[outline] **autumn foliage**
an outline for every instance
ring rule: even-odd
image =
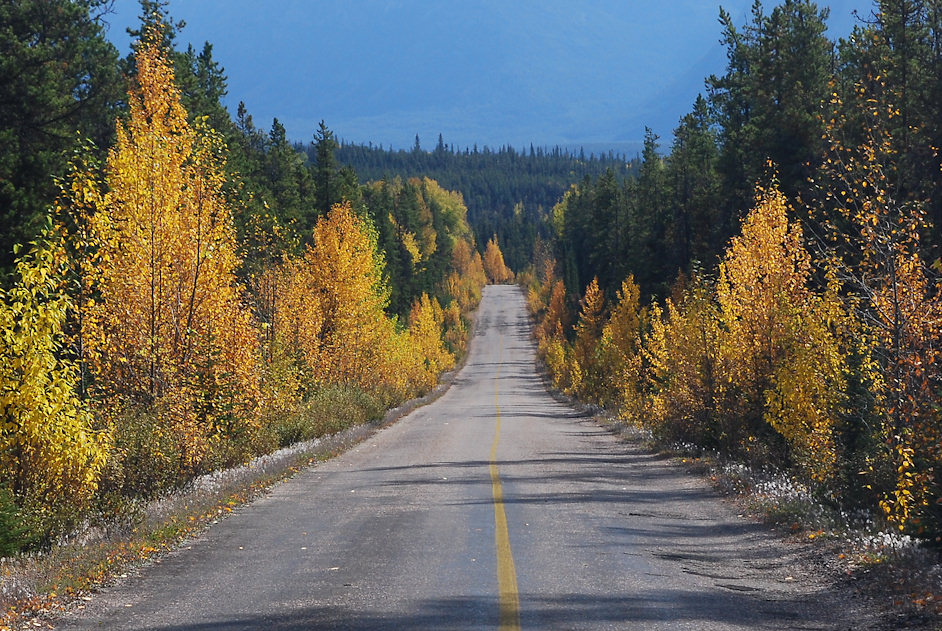
[[[80,506],[85,505],[95,490],[110,447],[110,435],[96,425],[88,407],[77,395],[78,371],[74,362],[64,358],[62,352],[67,341],[63,328],[71,303],[60,291],[62,282],[61,255],[50,242],[37,242],[17,264],[18,282],[10,291],[0,291],[0,466],[0,485],[22,498],[30,512],[40,518],[56,510],[63,496]]]
[[[938,331],[937,290],[909,244],[917,238],[900,213],[887,217],[884,192],[876,191],[854,216],[843,210],[846,220],[860,221],[861,249],[853,265],[829,255],[815,262],[795,214],[776,185],[757,189],[754,205],[727,248],[713,280],[700,271],[679,278],[670,298],[642,308],[634,278],[627,278],[609,304],[595,279],[585,289],[574,326],[568,325],[572,308],[562,281],[549,277],[532,284],[530,305],[541,318],[535,330],[541,353],[556,386],[569,394],[618,409],[623,418],[668,442],[702,445],[761,467],[786,467],[801,483],[821,486],[835,497],[859,497],[851,477],[868,479],[872,497],[902,526],[917,527],[934,500],[931,463],[937,461],[938,426],[932,388],[935,340]],[[881,426],[861,431],[856,414],[884,420]],[[864,387],[877,396],[868,403],[859,393]],[[898,472],[890,482],[879,475],[888,468]]]
[[[214,131],[188,124],[170,66],[155,42],[138,48],[138,85],[129,93],[130,117],[117,125],[117,143],[109,153],[104,185],[107,191],[83,221],[92,227],[94,239],[89,257],[83,261],[84,301],[80,303],[84,360],[93,374],[95,396],[113,410],[126,404],[161,407],[165,425],[158,430],[172,436],[183,471],[198,471],[214,442],[256,430],[260,395],[258,339],[235,276],[238,265],[230,211],[223,194],[223,147]]]
[[[495,234],[487,243],[483,258],[484,269],[489,283],[496,284],[511,282],[514,277],[513,273],[506,265]]]
[[[227,146],[204,118],[189,119],[159,30],[150,30],[135,51],[136,73],[128,95],[128,116],[116,122],[116,141],[101,167],[84,152],[74,156],[45,237],[18,260],[19,283],[0,293],[0,485],[5,516],[14,504],[13,520],[32,533],[22,541],[46,541],[65,530],[95,503],[105,512],[131,498],[153,497],[212,469],[242,462],[256,454],[375,417],[386,407],[432,388],[466,348],[469,315],[479,302],[485,278],[484,264],[466,222],[462,198],[429,180],[415,184],[421,206],[401,233],[385,231],[386,247],[409,253],[409,274],[429,285],[434,293],[399,286],[399,298],[412,300],[407,319],[390,312],[391,284],[373,213],[359,201],[337,203],[317,217],[307,235],[267,213],[245,214],[243,194],[226,167]],[[243,216],[243,244],[237,241],[235,215]],[[239,256],[254,247],[251,266]]]

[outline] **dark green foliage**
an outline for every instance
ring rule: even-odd
[[[441,188],[429,180],[393,178],[363,186],[363,202],[373,224],[377,229],[380,249],[385,253],[387,275],[391,292],[388,311],[406,321],[412,305],[424,292],[446,304],[450,299],[444,291],[444,281],[450,267],[455,240],[466,236],[461,233],[464,217],[459,216],[461,210],[442,196]],[[424,253],[417,262],[404,243],[412,238]]]
[[[228,112],[222,104],[222,99],[228,94],[227,79],[224,68],[212,58],[212,44],[205,42],[201,52],[197,53],[191,45],[184,54],[176,54],[175,76],[182,93],[182,103],[188,114],[191,121],[204,117],[208,126],[223,134],[226,138],[231,138],[235,130]]]
[[[12,492],[0,486],[0,558],[7,557],[32,546],[37,542],[37,536],[33,533],[19,507]]]
[[[335,153],[339,146],[334,137],[333,133],[326,126],[322,119],[314,136],[312,156],[315,184],[315,210],[322,215],[326,215],[333,204],[341,202],[339,175],[339,168]]]
[[[459,149],[446,145],[441,137],[434,151],[426,152],[419,147],[396,151],[370,145],[341,144],[336,153],[339,162],[351,166],[364,182],[393,178],[428,177],[436,181],[445,189],[461,191],[468,208],[468,219],[480,246],[496,233],[507,264],[513,269],[523,269],[529,263],[536,238],[546,239],[550,237],[547,221],[550,210],[568,188],[587,175],[597,176],[610,169],[621,181],[635,166],[624,157],[613,153],[580,158],[558,147],[549,150],[531,147],[528,152],[520,152],[508,146],[495,150],[488,148]],[[311,160],[317,162],[313,148],[309,153]]]
[[[750,208],[753,185],[766,179],[766,164],[770,160],[778,167],[781,190],[791,198],[804,191],[824,148],[822,137],[824,126],[820,116],[822,103],[827,99],[832,67],[832,45],[825,35],[828,11],[807,0],[786,0],[766,15],[760,1],[754,2],[751,22],[739,30],[730,15],[722,10],[720,17],[729,62],[725,76],[707,78],[712,111],[719,128],[720,163],[726,224],[734,230],[744,209]]]
[[[942,255],[942,173],[939,168],[939,150],[942,146],[942,4],[936,0],[881,0],[876,2],[870,19],[860,25],[849,40],[841,43],[839,50],[839,67],[836,86],[843,102],[843,112],[852,121],[862,123],[841,131],[848,135],[850,145],[860,144],[862,131],[865,127],[857,114],[869,106],[895,113],[888,123],[897,157],[895,168],[896,198],[902,201],[921,201],[926,203],[932,227],[926,254],[932,261]]]
[[[68,160],[80,134],[100,147],[107,147],[113,135],[116,106],[124,91],[117,69],[118,52],[104,37],[101,16],[109,3],[104,0],[13,0],[0,3],[0,93],[0,274],[7,274],[12,268],[14,243],[28,243],[34,238],[57,191],[53,177],[65,175]]]
[[[672,185],[672,163],[660,154],[657,135],[647,129],[639,172],[621,185],[612,171],[608,171],[594,181],[587,177],[568,193],[554,211],[554,226],[557,231],[557,256],[562,264],[564,280],[569,294],[578,295],[593,277],[598,278],[600,288],[612,298],[627,274],[633,274],[647,295],[664,294],[679,271],[686,269],[690,262],[690,258],[682,258],[675,242],[690,236],[676,234],[677,224],[671,220],[676,217],[697,212],[682,200],[676,200]],[[700,152],[709,155],[708,149],[702,148]]]
[[[694,260],[712,268],[752,202],[754,187],[775,178],[789,199],[808,201],[814,197],[813,180],[829,146],[825,134],[832,91],[840,97],[839,113],[850,123],[837,131],[847,147],[863,143],[865,110],[891,111],[889,132],[899,156],[891,170],[898,199],[926,202],[933,227],[923,242],[927,260],[939,259],[942,228],[942,174],[938,151],[942,138],[942,3],[925,0],[877,1],[873,19],[857,28],[852,38],[837,47],[824,35],[829,11],[808,0],[786,0],[767,13],[757,0],[747,24],[740,28],[726,11],[719,13],[728,57],[726,74],[707,78],[708,97],[697,99],[690,114],[680,119],[669,155],[662,157],[656,136],[648,131],[638,173],[617,192],[609,176],[583,180],[566,198],[556,225],[556,253],[569,291],[576,296],[594,275],[610,296],[626,273],[633,273],[646,295],[664,295],[678,271],[687,271]],[[818,222],[835,218],[807,218],[810,235],[825,233]]]
[[[670,210],[671,214],[666,242],[672,250],[675,262],[682,267],[691,261],[698,261],[712,266],[713,258],[720,252],[729,228],[717,224],[717,210],[719,202],[718,150],[706,100],[698,95],[692,112],[682,118],[679,126],[674,132],[674,143],[667,161],[667,184],[672,194]]]

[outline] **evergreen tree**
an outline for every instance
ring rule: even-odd
[[[315,132],[313,146],[314,150],[315,210],[320,216],[324,216],[333,205],[341,201],[339,193],[338,172],[339,168],[335,153],[338,147],[332,131],[327,128],[326,123],[322,120]]]
[[[684,116],[674,133],[674,143],[667,161],[667,177],[671,192],[671,223],[669,231],[669,240],[678,267],[689,271],[691,261],[696,260],[707,263],[721,250],[725,234],[720,230],[718,156],[715,134],[711,127],[707,101],[698,95],[692,112]]]
[[[113,120],[123,91],[117,71],[117,52],[105,37],[101,16],[109,4],[104,0],[22,0],[0,3],[0,129],[0,276],[12,270],[14,244],[28,242],[37,236],[47,210],[56,196],[55,176],[65,176],[71,151],[78,147],[76,131],[102,148],[108,145],[114,134]]]

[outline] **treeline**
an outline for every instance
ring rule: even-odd
[[[430,180],[387,181],[360,187],[355,173],[336,164],[332,134],[322,125],[316,139],[317,159],[312,166],[286,142],[277,120],[268,135],[256,130],[242,107],[233,122],[218,100],[225,94],[225,77],[207,45],[201,54],[174,50],[175,25],[161,2],[144,2],[141,32],[130,59],[122,62],[131,86],[115,107],[113,141],[102,151],[86,135],[69,155],[36,239],[14,248],[15,270],[0,297],[0,555],[48,543],[81,523],[126,515],[129,506],[181,486],[198,474],[245,461],[252,456],[377,417],[390,405],[430,389],[464,350],[468,337],[468,315],[479,300],[488,273],[498,283],[510,277],[495,240],[482,258],[468,226],[463,198]],[[39,4],[24,2],[3,8],[23,21],[24,43],[46,33]],[[60,2],[66,15],[81,7],[87,20],[98,3]]]
[[[609,171],[622,181],[634,168],[634,161],[613,153],[586,156],[581,150],[578,155],[557,146],[551,149],[529,147],[529,151],[519,151],[509,146],[492,149],[486,146],[461,149],[445,143],[440,134],[435,150],[422,150],[418,139],[410,151],[355,144],[341,144],[336,153],[340,163],[352,167],[365,182],[395,177],[430,177],[448,189],[461,191],[469,210],[469,221],[480,242],[496,234],[504,248],[510,267],[520,270],[531,260],[534,243],[550,238],[547,219],[550,210],[564,192],[573,184]],[[316,150],[309,148],[310,159],[316,160]]]
[[[942,533],[942,373],[942,290],[940,254],[940,160],[942,65],[942,4],[924,0],[879,1],[847,40],[834,44],[825,37],[826,11],[805,0],[787,0],[768,12],[756,1],[750,22],[740,28],[721,12],[729,61],[726,75],[707,78],[708,92],[679,123],[669,155],[659,155],[655,136],[648,134],[639,174],[621,185],[609,174],[571,189],[553,211],[554,247],[542,252],[528,277],[532,310],[538,315],[540,350],[559,388],[621,410],[623,416],[664,440],[710,448],[758,466],[787,471],[818,497],[837,506],[871,509],[902,531],[932,540]]]

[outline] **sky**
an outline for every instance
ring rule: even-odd
[[[704,87],[704,78],[725,70],[726,56],[720,42],[719,3],[704,0],[299,0],[171,0],[170,16],[187,24],[178,36],[178,46],[212,44],[214,58],[225,68],[230,90],[225,103],[232,113],[242,100],[259,128],[268,129],[276,116],[293,140],[308,142],[320,120],[345,141],[408,149],[419,135],[423,149],[433,149],[440,133],[447,144],[458,147],[561,146],[635,153],[648,125],[668,145],[672,131]],[[107,34],[124,56],[130,48],[126,27],[138,25],[138,0],[115,0]],[[868,16],[873,3],[863,0],[832,0],[829,23],[832,38],[848,35],[856,19],[852,13]],[[745,24],[753,0],[723,0],[737,25]]]

